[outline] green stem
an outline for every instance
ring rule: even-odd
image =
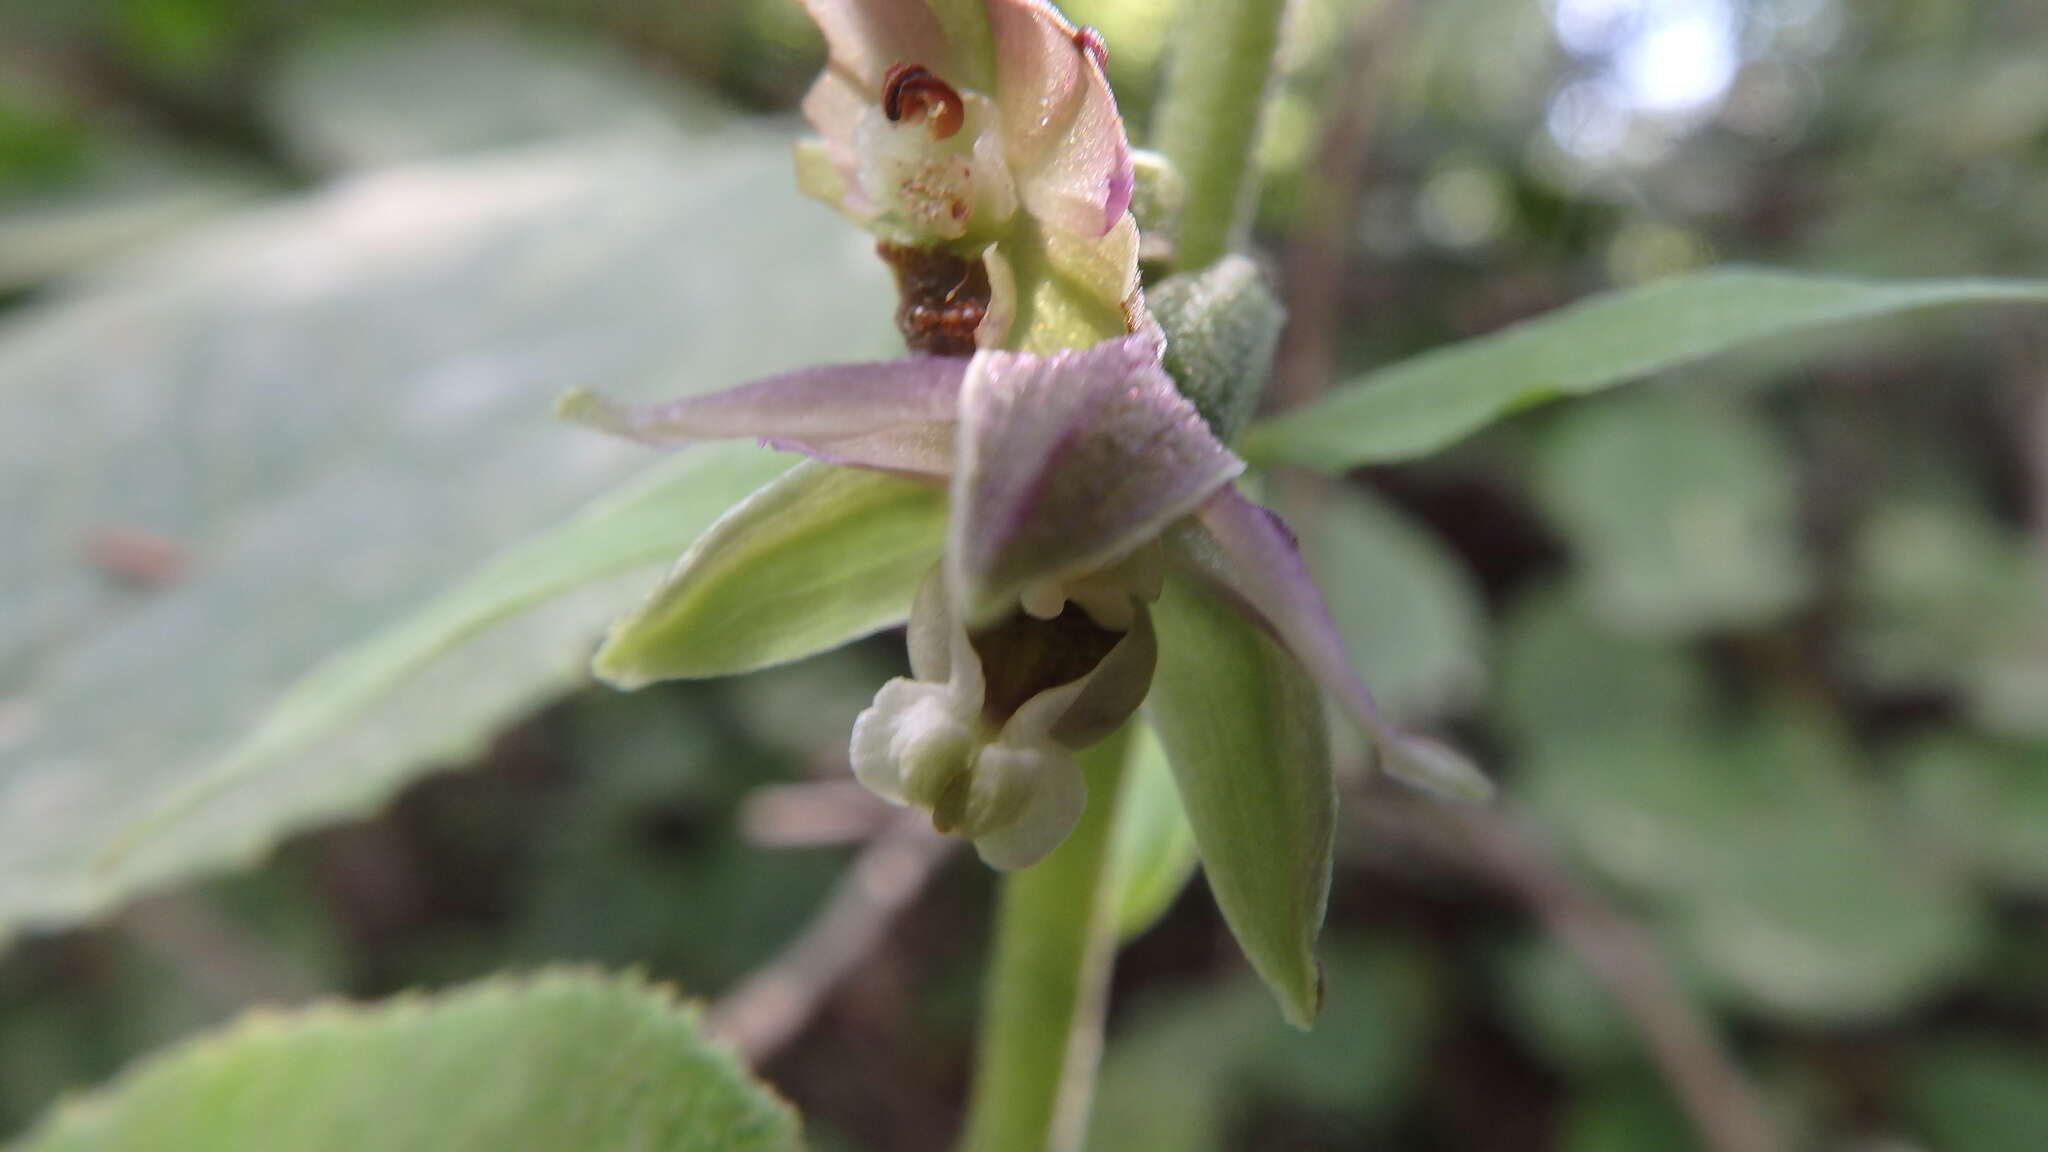
[[[1175,163],[1188,189],[1176,240],[1175,262],[1182,271],[1200,270],[1235,247],[1249,221],[1258,175],[1254,152],[1276,64],[1277,46],[1288,0],[1183,0],[1176,24],[1178,42],[1168,72],[1157,120],[1154,145]]]
[[[1079,1149],[1084,1139],[1115,942],[1112,842],[1129,740],[1129,728],[1080,756],[1090,798],[1079,825],[1045,861],[1002,878],[994,947],[963,1152],[1064,1152]]]

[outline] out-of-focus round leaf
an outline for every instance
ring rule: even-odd
[[[1537,501],[1564,534],[1584,570],[1590,604],[1602,618],[1627,631],[1674,636],[1763,623],[1796,606],[1807,592],[1811,574],[1800,550],[1796,472],[1791,456],[1757,417],[1733,405],[1662,395],[1587,406],[1563,416],[1544,441],[1535,474]]]
[[[1915,1056],[1906,1102],[1919,1135],[1940,1152],[2037,1152],[2048,1129],[2048,1060],[2036,1046],[1979,1039],[1960,1039],[1935,1043]]]
[[[1571,955],[1547,938],[1522,939],[1494,957],[1492,987],[1501,996],[1509,1018],[1528,1042],[1556,1069],[1574,1073],[1613,1067],[1639,1058],[1639,1042],[1608,996]]]
[[[1959,696],[1974,722],[2000,734],[2048,741],[2048,653],[2048,590],[2043,589],[2034,559],[2015,531],[1997,526],[1985,514],[1954,499],[1917,498],[1885,505],[1863,523],[1852,544],[1846,671],[1859,681],[1884,691],[1948,691]]]
[[[1685,1152],[1700,1147],[1695,1134],[1664,1086],[1646,1078],[1622,1077],[1579,1096],[1565,1118],[1556,1146],[1562,1152]]]
[[[1351,657],[1384,709],[1397,718],[1419,720],[1438,717],[1471,704],[1484,685],[1487,639],[1484,612],[1471,575],[1432,533],[1381,499],[1353,488],[1333,488],[1320,508],[1304,542],[1305,554]]]
[[[1571,584],[1557,584],[1530,593],[1510,612],[1501,646],[1497,712],[1502,726],[1520,740],[1531,742],[1622,730],[1652,730],[1687,724],[1703,713],[1709,691],[1702,667],[1677,643],[1622,634],[1594,617]]]
[[[2036,746],[2003,745],[1960,737],[1937,737],[1920,742],[1905,753],[1901,767],[1904,805],[1909,815],[1940,840],[1945,850],[1968,861],[2004,885],[2036,893],[2048,893],[2048,749]]]
[[[1533,761],[1527,795],[1538,813],[1605,876],[1659,898],[1659,911],[1708,986],[1767,1013],[1818,1021],[1868,1020],[1899,1011],[1958,978],[1983,942],[1982,911],[1967,888],[1912,852],[1842,766],[1842,752],[1824,732],[1785,718],[1718,736],[1671,731],[1598,737],[1545,747]]]

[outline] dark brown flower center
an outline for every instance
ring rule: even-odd
[[[920,249],[882,243],[876,249],[895,274],[900,300],[895,319],[911,353],[944,356],[970,356],[976,351],[975,334],[988,309],[992,289],[982,260],[967,259],[939,249]]]
[[[964,125],[965,107],[963,99],[955,89],[923,65],[909,65],[898,62],[886,72],[882,89],[882,108],[890,122],[923,118],[927,123],[934,140],[943,140],[956,135]]]
[[[981,660],[986,683],[982,718],[993,727],[1000,727],[1027,701],[1043,691],[1078,680],[1092,672],[1126,635],[1099,627],[1080,609],[1070,604],[1053,620],[1041,620],[1017,612],[995,627],[970,635],[970,641]]]

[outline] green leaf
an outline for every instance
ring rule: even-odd
[[[1983,942],[1983,910],[1968,888],[1905,852],[1846,765],[1844,749],[1814,724],[1787,717],[1712,736],[1680,729],[1621,731],[1541,744],[1530,766],[1528,795],[1538,813],[1600,872],[1655,899],[1676,940],[1709,987],[1787,1019],[1830,1023],[1866,1021],[1889,1016],[1948,986],[1972,963]]]
[[[147,1148],[155,1152],[236,1152],[288,1148],[295,1152],[443,1152],[454,1149],[612,1152],[770,1152],[800,1147],[797,1117],[702,1034],[695,1011],[638,981],[559,971],[517,982],[493,981],[432,998],[409,998],[370,1009],[336,1005],[252,1019],[152,1059],[98,1093],[64,1104],[13,1152],[87,1152]]]
[[[1145,932],[1166,912],[1194,872],[1197,860],[1193,834],[1183,810],[1163,744],[1150,724],[1137,725],[1126,773],[1118,826],[1112,842],[1114,883],[1116,893],[1115,920],[1120,938],[1127,941]]]
[[[1761,420],[1735,405],[1674,396],[1654,396],[1576,409],[1549,430],[1535,468],[1535,492],[1540,506],[1562,531],[1584,571],[1588,600],[1598,615],[1629,633],[1676,635],[1765,623],[1798,605],[1812,582],[1801,552],[1796,463]]]
[[[1382,707],[1398,721],[1437,717],[1472,704],[1484,685],[1487,639],[1484,612],[1471,575],[1436,537],[1402,512],[1368,492],[1333,487],[1303,532],[1305,554],[1346,648]]]
[[[328,658],[285,691],[242,739],[192,781],[192,787],[124,835],[114,854],[117,858],[207,797],[256,774],[285,767],[461,643],[497,623],[584,584],[635,570],[675,555],[731,506],[789,467],[787,458],[746,446],[726,444],[675,457],[557,527],[518,544],[404,618]]]
[[[1938,1041],[1914,1057],[1906,1102],[1920,1136],[1940,1152],[2032,1152],[2040,1147],[2043,1132],[2048,1132],[2048,1063],[2036,1045],[1982,1038]]]
[[[1908,813],[1940,840],[1944,849],[2005,886],[2037,894],[2048,894],[2048,750],[2038,746],[2004,745],[1957,736],[1933,736],[1909,748],[1901,767],[1903,803]]]
[[[1889,283],[1732,268],[1658,281],[1642,288],[1604,294],[1504,330],[1376,370],[1341,386],[1322,399],[1251,428],[1242,451],[1253,463],[1288,463],[1334,472],[1369,463],[1409,459],[1436,451],[1515,411],[1556,396],[1588,394],[1755,343],[1923,309],[2002,303],[2048,303],[2048,282],[1968,279]]]
[[[552,527],[648,465],[648,452],[555,423],[549,405],[561,388],[582,382],[649,399],[886,347],[886,272],[790,187],[786,139],[731,132],[708,144],[655,135],[549,145],[366,175],[206,230],[84,287],[14,313],[0,340],[0,489],[9,493],[9,547],[0,550],[0,930],[68,925],[141,891],[254,858],[295,828],[367,812],[427,769],[463,759],[503,724],[586,679],[589,649],[646,578],[588,587],[476,633],[421,667],[414,662],[497,610],[450,592],[451,634],[420,608],[520,541]],[[340,649],[361,646],[335,676],[370,707],[295,696],[295,706],[332,714],[336,727],[183,811],[200,780],[262,724],[283,693]],[[139,533],[169,540],[184,570],[125,580],[117,561],[88,562],[91,542]],[[407,674],[398,692],[378,685],[379,667]],[[664,526],[664,548],[696,523]]]
[[[1244,1121],[1275,1101],[1312,1115],[1342,1117],[1343,1146],[1392,1146],[1359,1139],[1361,1128],[1379,1129],[1409,1098],[1416,1076],[1426,1070],[1440,999],[1423,956],[1381,940],[1368,944],[1341,940],[1332,943],[1329,960],[1330,1008],[1312,1033],[1304,1034],[1273,1019],[1267,993],[1249,978],[1223,983],[1204,982],[1142,998],[1112,1036],[1103,1060],[1099,1094],[1086,1147],[1144,1152],[1205,1152],[1226,1147],[1231,1133],[1244,1131]]]
[[[1641,1060],[1641,1050],[1633,1030],[1614,1004],[1610,993],[1597,983],[1581,962],[1547,935],[1519,939],[1492,958],[1487,988],[1500,999],[1505,1017],[1537,1055],[1558,1072],[1577,1073],[1625,1068]]]
[[[1497,709],[1500,725],[1524,742],[1566,740],[1620,730],[1649,731],[1689,724],[1704,713],[1709,695],[1706,672],[1680,644],[1625,634],[1598,620],[1583,603],[1576,584],[1560,583],[1533,590],[1515,603],[1504,628],[1498,676]]]
[[[2048,686],[2048,607],[2043,604],[2036,560],[2022,538],[1980,509],[1954,497],[1918,495],[1882,506],[1860,526],[1852,547],[1847,641],[1853,656],[1847,668],[1867,685],[1891,692],[1952,692],[1959,696],[1975,723],[1997,734],[2038,742],[2048,739],[2048,712],[2039,705]]]
[[[1617,1074],[1577,1095],[1560,1129],[1557,1145],[1561,1152],[1637,1152],[1652,1148],[1679,1152],[1700,1147],[1695,1131],[1678,1108],[1666,1086],[1648,1077]]]
[[[270,190],[259,177],[235,169],[199,162],[147,137],[111,134],[81,145],[78,169],[48,187],[33,181],[26,190],[0,189],[0,291],[21,288],[123,255],[151,241],[252,202]],[[5,134],[4,108],[0,108],[0,134]]]
[[[662,679],[722,676],[795,660],[899,623],[907,617],[917,588],[939,559],[946,528],[945,491],[914,480],[806,461],[735,507],[698,540],[644,607],[618,624],[593,664],[600,677],[628,690]]]
[[[472,12],[458,19],[434,18],[385,26],[344,23],[297,37],[264,73],[259,103],[290,149],[310,165],[326,171],[405,163],[469,152],[685,124],[708,128],[713,118],[700,103],[661,83],[628,55],[588,43],[523,34],[516,27]]]
[[[1158,668],[1145,709],[1167,752],[1211,892],[1248,960],[1277,996],[1287,1020],[1303,1028],[1312,1025],[1322,1002],[1321,974],[1314,950],[1330,882],[1336,801],[1326,731],[1317,687],[1288,652],[1228,601],[1186,572],[1173,570],[1153,611],[1160,647]]]

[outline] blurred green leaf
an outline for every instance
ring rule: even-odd
[[[1640,1060],[1639,1041],[1608,995],[1570,954],[1548,937],[1532,937],[1518,941],[1494,958],[1492,989],[1502,998],[1509,1019],[1535,1050],[1556,1069],[1570,1074],[1622,1067]]]
[[[1160,650],[1159,665],[1145,709],[1166,750],[1211,892],[1247,959],[1276,994],[1287,1020],[1305,1029],[1314,1021],[1322,1000],[1321,971],[1314,952],[1330,883],[1336,798],[1318,689],[1292,656],[1237,607],[1187,573],[1173,571],[1154,610]]]
[[[1729,404],[1663,396],[1585,407],[1566,414],[1546,439],[1534,473],[1537,502],[1561,530],[1585,570],[1588,600],[1597,613],[1626,632],[1675,635],[1764,623],[1798,604],[1812,582],[1800,549],[1796,464],[1759,418]]]
[[[2048,303],[2048,281],[1965,280],[1883,283],[1731,268],[1656,281],[1644,287],[1601,295],[1498,332],[1378,369],[1339,387],[1324,398],[1252,427],[1243,450],[1254,463],[1288,463],[1334,472],[1369,463],[1410,459],[1442,448],[1509,414],[1554,397],[1590,393],[1764,341],[1922,309],[2003,303]]]
[[[1115,920],[1120,938],[1128,940],[1145,932],[1167,911],[1196,869],[1197,858],[1193,833],[1182,805],[1163,744],[1150,724],[1139,724],[1134,733],[1118,817],[1119,825],[1112,839],[1114,886],[1117,894]]]
[[[2048,592],[2043,591],[2035,559],[2015,532],[1999,527],[1984,513],[1956,499],[1918,497],[1884,504],[1860,526],[1852,543],[1847,638],[1850,673],[1869,686],[1892,691],[1945,691],[1959,695],[1973,720],[1998,734],[2048,741],[2048,712],[2040,703],[2048,694]]]
[[[1557,583],[1527,593],[1513,608],[1503,632],[1496,698],[1501,725],[1523,742],[1565,740],[1619,730],[1645,731],[1687,724],[1704,714],[1708,696],[1706,676],[1698,662],[1678,643],[1624,634],[1599,621],[1583,603],[1576,583]]]
[[[160,238],[246,205],[269,190],[264,181],[249,173],[177,153],[162,143],[108,132],[88,139],[82,134],[61,173],[9,185],[8,157],[0,156],[0,291],[27,287],[107,261]]]
[[[1477,588],[1459,561],[1429,531],[1381,499],[1357,489],[1331,489],[1305,532],[1307,558],[1347,649],[1383,708],[1399,719],[1428,719],[1456,711],[1475,700],[1484,684],[1487,653],[1486,623]]]
[[[617,624],[592,665],[605,680],[628,690],[662,679],[715,677],[749,671],[803,658],[906,620],[919,585],[937,564],[946,532],[946,500],[943,488],[903,477],[805,461],[731,509],[698,540],[644,605]]]
[[[682,550],[729,507],[788,468],[788,459],[745,446],[719,445],[667,461],[558,526],[513,547],[409,615],[329,657],[284,692],[252,729],[194,780],[192,790],[143,823],[150,830],[216,791],[286,766],[374,706],[443,654],[493,625],[580,586],[662,561]]]
[[[365,1009],[339,1005],[256,1019],[173,1050],[126,1075],[107,1091],[62,1106],[17,1152],[64,1152],[145,1148],[165,1152],[222,1152],[289,1147],[300,1152],[372,1148],[394,1152],[442,1152],[447,1149],[736,1152],[799,1148],[796,1116],[701,1035],[695,1012],[637,981],[556,972],[521,981],[478,985],[444,996]]]
[[[251,858],[293,828],[367,811],[424,769],[465,755],[506,720],[580,679],[589,643],[633,591],[597,586],[461,643],[332,735],[167,822],[162,817],[290,685],[338,648],[412,618],[416,629],[355,668],[399,668],[449,639],[412,614],[488,557],[556,522],[645,463],[645,452],[554,423],[548,403],[563,387],[585,383],[640,397],[723,386],[766,372],[881,349],[887,328],[881,270],[828,213],[807,208],[790,186],[785,140],[733,134],[714,145],[652,135],[573,143],[375,174],[202,232],[79,294],[24,311],[0,337],[0,481],[18,515],[0,565],[0,867],[0,927],[65,924],[149,887]]]
[[[1560,1152],[1684,1152],[1701,1147],[1692,1129],[1661,1084],[1647,1078],[1621,1077],[1576,1097],[1556,1143]]]
[[[648,965],[708,994],[731,986],[800,931],[843,866],[844,853],[765,848],[749,840],[735,811],[749,790],[791,776],[789,760],[765,753],[731,731],[721,691],[693,685],[695,691],[599,692],[580,694],[569,704],[567,725],[576,763],[598,767],[552,803],[546,825],[529,833],[532,885],[508,946],[513,957],[538,963],[563,956],[610,965]]]
[[[1912,854],[1841,764],[1842,752],[1825,733],[1788,718],[1713,737],[1676,730],[1614,734],[1543,746],[1531,768],[1528,796],[1538,813],[1607,877],[1660,898],[1663,917],[1706,983],[1770,1013],[1801,1020],[1860,1022],[1898,1012],[1958,978],[1983,944],[1982,911],[1968,890]]]
[[[2048,749],[2003,745],[1956,736],[1935,736],[1911,746],[1902,756],[1902,801],[1909,815],[1939,839],[1944,850],[1976,867],[2006,887],[2048,895]]]
[[[1358,1129],[1378,1127],[1398,1109],[1415,1077],[1424,1070],[1438,1004],[1427,966],[1407,950],[1387,944],[1333,943],[1329,957],[1330,1004],[1314,1030],[1305,1034],[1274,1021],[1265,992],[1248,981],[1181,989],[1141,1002],[1108,1040],[1087,1148],[1125,1152],[1210,1152],[1228,1147],[1233,1130],[1256,1104],[1272,1103],[1333,1117],[1355,1145]]]
[[[631,58],[593,44],[550,39],[474,14],[464,19],[441,18],[385,27],[345,24],[299,37],[268,74],[261,96],[265,114],[292,149],[317,170],[336,170],[420,161],[462,153],[688,124],[705,129],[716,122],[707,106],[660,82]]]
[[[1915,1055],[1906,1102],[1920,1136],[1941,1152],[2033,1152],[2041,1146],[2043,1133],[2048,1133],[2048,1061],[2037,1045],[1981,1039],[1940,1040]]]

